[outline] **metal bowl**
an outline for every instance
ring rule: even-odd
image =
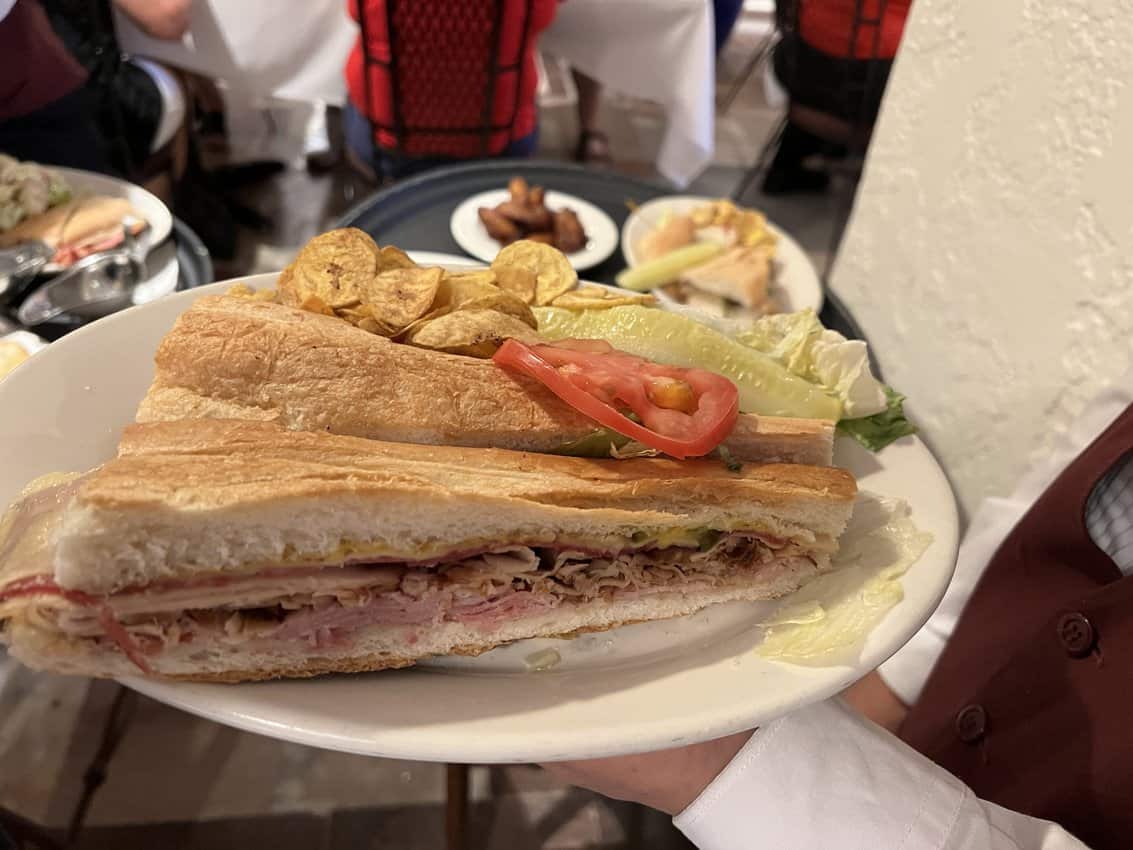
[[[24,284],[33,279],[52,257],[55,252],[43,242],[35,241],[20,244],[12,248],[0,249],[0,300],[5,302],[13,300],[26,288]]]
[[[139,287],[146,279],[145,264],[130,250],[117,250],[90,256],[76,263],[69,269],[32,292],[16,310],[16,318],[22,325],[30,327],[45,323],[64,315],[84,321],[89,321],[117,311],[131,305]]]

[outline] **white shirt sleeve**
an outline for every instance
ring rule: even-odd
[[[1085,846],[1056,824],[1022,815],[978,799],[962,782],[894,737],[832,700],[797,711],[760,729],[715,780],[673,822],[700,850],[750,850],[754,848],[783,848],[815,850],[846,846],[895,850],[1086,850]]]
[[[0,0],[0,21],[2,21],[11,11],[15,4],[16,0]]]

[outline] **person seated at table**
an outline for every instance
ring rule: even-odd
[[[775,50],[773,62],[776,77],[790,98],[787,121],[774,158],[763,180],[763,193],[770,195],[826,191],[831,179],[826,171],[808,166],[808,160],[823,153],[835,159],[845,155],[849,143],[864,147],[868,141],[913,0],[799,0],[796,4],[778,5],[777,18],[782,37]],[[797,22],[785,21],[788,6],[797,6]]]
[[[0,54],[5,70],[0,85],[0,150],[19,159],[138,177],[151,154],[171,141],[184,116],[184,102],[176,83],[167,70],[144,60],[124,61],[115,47],[108,9],[68,0],[0,0]],[[115,0],[115,5],[157,38],[177,39],[185,32],[191,0]]]
[[[152,38],[177,42],[188,30],[192,0],[113,0],[112,4],[93,4],[84,0],[41,0],[56,31],[72,54],[88,72],[86,87],[95,109],[95,119],[101,136],[106,142],[112,170],[151,189],[168,201],[172,199],[174,182],[184,170],[185,152],[186,97],[179,79],[168,69],[149,59],[123,55],[118,46],[111,9],[112,5]]]
[[[1133,369],[1089,404],[1078,421],[1008,499],[990,499],[977,510],[961,548],[955,577],[937,612],[906,647],[843,695],[859,716],[837,700],[806,707],[755,730],[697,745],[636,756],[544,765],[562,779],[616,798],[637,801],[677,816],[675,823],[703,850],[757,847],[821,848],[851,846],[926,848],[941,850],[1125,850],[1133,833],[1133,735],[1127,691],[1133,678]]]
[[[576,69],[571,70],[578,97],[577,106],[579,134],[573,158],[580,163],[608,163],[610,159],[609,138],[599,127],[598,114],[603,87],[598,81]],[[719,54],[733,31],[743,7],[743,0],[713,0],[715,55]]]
[[[538,137],[536,49],[539,35],[553,20],[558,0],[421,0],[393,5],[381,0],[351,0],[350,10],[361,32],[347,63],[346,75],[349,98],[343,114],[347,152],[354,165],[374,178],[398,179],[446,162],[491,157],[524,157],[535,152]]]

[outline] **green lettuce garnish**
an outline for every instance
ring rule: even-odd
[[[837,425],[838,431],[852,437],[869,450],[876,452],[902,437],[915,434],[917,429],[904,414],[903,405],[906,397],[887,385],[883,387],[888,403],[884,411],[862,418],[841,420]]]

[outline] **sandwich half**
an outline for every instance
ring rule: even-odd
[[[686,615],[717,602],[778,598],[827,570],[856,495],[854,479],[844,470],[788,464],[746,465],[737,473],[713,461],[593,460],[488,449],[425,446],[292,431],[267,423],[211,420],[134,425],[127,429],[116,458],[88,474],[31,492],[10,509],[0,530],[0,625],[13,654],[31,666],[92,676],[150,675],[180,679],[229,682],[401,667],[435,654],[476,654],[517,639],[609,629],[624,623]]]
[[[487,447],[561,454],[609,454],[609,435],[537,382],[504,371],[489,361],[431,351],[395,343],[334,318],[274,303],[233,296],[205,296],[180,316],[157,350],[155,378],[136,415],[139,422],[211,418],[244,419],[277,423],[293,430],[318,431],[399,442]],[[741,415],[724,445],[738,461],[828,465],[832,462],[833,422]]]

